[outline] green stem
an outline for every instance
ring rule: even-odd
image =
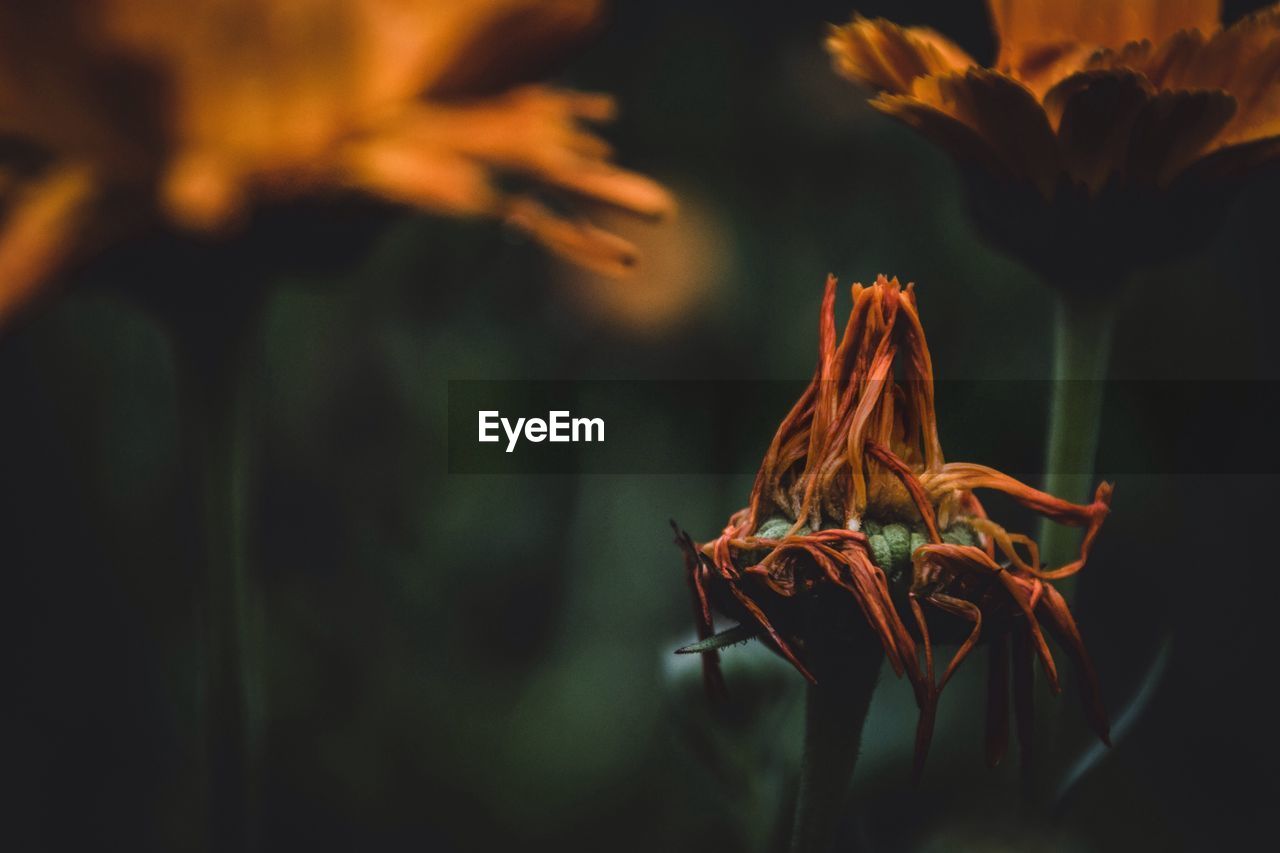
[[[1055,319],[1055,341],[1044,491],[1074,502],[1086,502],[1091,494],[1108,365],[1115,321],[1115,301],[1102,298],[1091,300],[1064,296],[1059,299]],[[1080,531],[1044,520],[1041,525],[1039,540],[1042,559],[1046,564],[1058,565],[1073,559],[1079,546]],[[1057,585],[1067,599],[1071,597],[1073,579],[1066,579]]]
[[[196,495],[201,589],[200,612],[203,630],[203,723],[207,797],[208,847],[214,851],[247,851],[256,847],[258,779],[261,762],[262,703],[260,645],[257,641],[258,600],[246,561],[246,493],[249,417],[244,367],[251,313],[229,311],[216,330],[179,328],[178,355],[188,471]]]
[[[803,758],[790,847],[791,853],[828,853],[834,842],[846,793],[857,759],[863,729],[880,669],[882,655],[878,650],[872,654],[851,655],[844,666],[825,673],[822,682],[807,687]]]

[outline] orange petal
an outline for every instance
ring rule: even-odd
[[[1212,142],[1230,121],[1236,110],[1235,99],[1221,90],[1197,90],[1193,91],[1162,92],[1144,106],[1134,122],[1125,171],[1128,178],[1134,181],[1164,185],[1176,177],[1210,147]]]
[[[1024,85],[1006,75],[986,69],[973,68],[963,73],[953,73],[918,79],[913,88],[914,98],[962,122],[978,134],[990,150],[991,156],[1013,176],[1031,182],[1046,198],[1051,195],[1060,171],[1056,141],[1046,113],[1034,94]]]
[[[356,68],[361,74],[361,90],[369,100],[388,104],[424,93],[439,98],[490,93],[541,75],[557,53],[589,31],[598,18],[599,0],[383,0],[353,4],[353,20],[344,22],[359,60]]]
[[[72,243],[83,223],[85,213],[96,187],[88,170],[77,167],[63,167],[56,170],[26,188],[19,190],[0,232],[0,328],[39,291],[68,259]]]
[[[1110,734],[1108,717],[1101,699],[1096,673],[1075,621],[1063,597],[1051,586],[1045,585],[1037,611],[1046,617],[1046,623],[1058,644],[1064,648],[1072,658],[1078,671],[1083,705],[1086,716],[1095,731],[1103,742],[1110,745]]]
[[[340,177],[344,183],[364,189],[389,200],[415,205],[429,211],[457,215],[475,215],[491,213],[497,205],[497,195],[490,183],[489,174],[482,165],[447,148],[425,146],[405,137],[388,137],[350,145],[344,151]]]
[[[543,76],[552,71],[555,58],[594,31],[599,21],[601,0],[465,0],[465,5],[476,10],[473,14],[480,20],[451,45],[452,60],[430,84],[430,95],[445,98],[457,93],[471,94],[498,91],[514,83]]]
[[[1142,109],[1155,94],[1153,87],[1141,75],[1125,70],[1080,72],[1055,85],[1045,96],[1045,109],[1058,128],[1057,138],[1063,166],[1074,181],[1084,184],[1095,195],[1109,179],[1123,167],[1129,148],[1131,131]]]
[[[870,101],[872,107],[897,119],[917,131],[962,164],[976,167],[999,177],[1012,178],[1006,164],[1000,161],[991,145],[977,130],[944,110],[911,96],[901,96],[884,94]]]
[[[919,77],[950,71],[962,70],[977,64],[965,51],[937,32],[926,28],[904,28],[883,19],[872,19],[856,16],[848,25],[830,27],[826,44],[837,70],[846,77],[863,85],[897,94],[910,93],[912,81]]]
[[[1086,48],[1119,47],[1128,42],[1145,39],[1160,41],[1183,29],[1199,29],[1207,33],[1218,30],[1221,13],[1221,0],[1033,0],[989,0],[988,4],[999,45],[996,67],[1019,77],[1043,76],[1046,52],[1062,54],[1062,46],[1082,46]],[[1081,67],[1067,62],[1056,62],[1057,79]],[[1075,58],[1082,61],[1087,55],[1075,53]]]
[[[506,220],[510,225],[528,233],[553,252],[572,262],[605,275],[620,277],[628,273],[637,263],[637,251],[631,242],[582,221],[564,219],[532,199],[518,198],[508,203]]]
[[[432,151],[448,151],[499,172],[519,173],[539,181],[652,219],[673,213],[676,205],[670,193],[656,182],[604,162],[610,152],[607,144],[581,126],[580,119],[607,118],[613,111],[613,100],[604,95],[557,90],[542,86],[528,86],[502,95],[459,106],[422,105],[410,110],[382,134],[407,146],[416,145]]]
[[[1186,169],[1181,178],[1193,181],[1208,181],[1224,179],[1239,179],[1258,167],[1275,160],[1280,160],[1280,135],[1222,147],[1202,157]]]
[[[1130,46],[1114,55],[1101,55],[1095,61],[1100,64],[1125,64],[1143,72],[1158,86],[1165,89],[1221,89],[1237,100],[1238,108],[1235,115],[1216,141],[1216,145],[1228,145],[1280,134],[1280,5],[1245,18],[1225,30],[1207,37],[1199,33],[1178,33],[1154,47],[1147,45]]]

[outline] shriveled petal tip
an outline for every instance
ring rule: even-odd
[[[633,243],[582,221],[571,221],[557,215],[541,204],[531,198],[516,198],[508,203],[506,217],[508,224],[527,233],[554,253],[576,264],[607,276],[622,277],[631,272],[638,262],[638,253]]]
[[[977,64],[964,50],[937,32],[927,28],[904,28],[883,19],[872,19],[856,16],[849,24],[831,27],[825,44],[839,73],[855,82],[888,92],[902,94],[910,92],[912,83],[916,78],[949,71],[961,70]]]

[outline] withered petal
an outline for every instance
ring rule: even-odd
[[[1057,643],[1065,649],[1078,670],[1082,702],[1085,714],[1091,726],[1103,742],[1110,746],[1110,727],[1107,713],[1103,704],[1095,670],[1076,623],[1065,600],[1053,586],[1046,585],[1037,609],[1038,613],[1045,617],[1047,627]]]
[[[818,683],[813,674],[801,662],[796,656],[789,644],[785,641],[759,606],[734,583],[729,583],[729,591],[760,625],[765,631],[773,642],[778,651],[792,664],[803,677],[811,683]]]

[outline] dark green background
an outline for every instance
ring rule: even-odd
[[[66,297],[45,305],[0,341],[0,533],[3,767],[11,787],[0,832],[17,849],[184,850],[198,826],[195,602],[170,341],[160,323],[122,292],[145,280],[200,308],[209,288],[247,268],[271,280],[255,377],[259,438],[252,503],[252,568],[262,584],[269,718],[263,818],[266,849],[359,850],[587,849],[591,850],[770,850],[797,761],[801,681],[757,648],[732,649],[726,665],[740,708],[731,724],[709,724],[691,663],[669,653],[692,635],[684,581],[666,521],[674,515],[699,538],[711,537],[747,498],[749,475],[448,475],[446,465],[446,390],[449,379],[804,379],[813,367],[817,307],[825,273],[867,281],[880,271],[915,280],[938,374],[950,378],[1041,379],[1048,374],[1052,297],[1023,270],[980,245],[964,216],[958,180],[945,156],[864,105],[862,95],[833,75],[821,45],[824,23],[848,18],[847,3],[724,4],[666,1],[616,4],[605,31],[566,68],[565,81],[618,94],[625,114],[609,133],[622,161],[706,198],[731,238],[732,256],[712,300],[664,331],[635,334],[579,309],[540,252],[496,226],[359,210],[313,231],[287,216],[262,222],[224,269],[203,266],[206,249],[135,249],[74,274]],[[1162,644],[1171,641],[1169,664],[1141,717],[1047,823],[1020,823],[1011,769],[988,773],[981,760],[980,660],[948,692],[924,785],[907,783],[914,706],[906,684],[888,683],[873,707],[843,840],[852,850],[1230,850],[1268,829],[1275,756],[1273,712],[1275,448],[1258,441],[1258,474],[1128,474],[1118,480],[1113,514],[1080,585],[1079,618],[1113,712],[1126,706]],[[1274,174],[1251,186],[1207,254],[1153,275],[1129,296],[1118,326],[1114,378],[1277,380]],[[994,448],[993,466],[1039,455],[1044,416],[1042,401],[952,418],[945,446]],[[984,58],[993,46],[979,2],[864,2],[862,12],[938,27]],[[1142,430],[1103,434],[1103,459],[1143,458]],[[1230,443],[1239,459],[1237,411],[1224,409],[1203,444]],[[1088,745],[1068,683],[1063,743]],[[748,471],[770,435],[734,435]],[[678,447],[683,436],[655,424],[654,447]],[[1025,529],[1029,520],[995,501],[992,509]]]

